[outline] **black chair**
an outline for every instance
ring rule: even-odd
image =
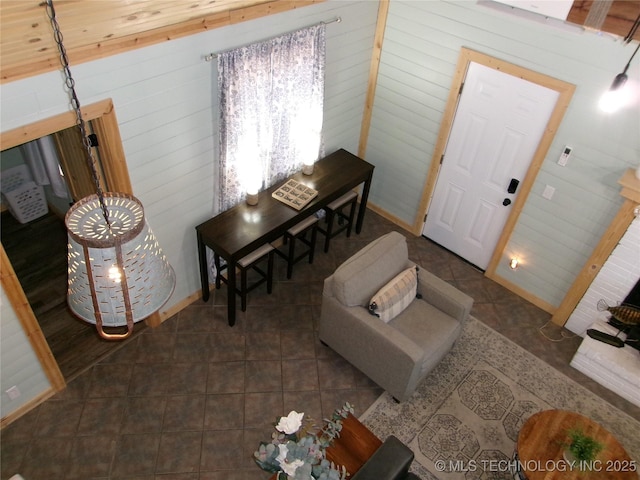
[[[266,282],[267,286],[267,293],[271,295],[273,280],[273,265],[274,261],[273,257],[275,249],[271,244],[266,244],[242,258],[238,261],[236,266],[240,273],[240,277],[239,288],[237,283],[236,292],[241,298],[241,310],[246,312],[246,303],[247,293],[251,291]],[[221,265],[219,255],[214,252],[214,262],[216,269],[216,278],[215,283],[216,289],[220,288],[221,282],[227,283],[227,279],[222,273],[227,270],[227,265]],[[251,271],[256,271],[260,278],[252,284],[248,284],[248,273]],[[258,266],[265,258],[267,261],[267,268],[266,272]]]
[[[356,473],[351,480],[419,480],[419,477],[408,471],[414,459],[414,455],[412,451],[398,439],[391,434],[383,443]]]
[[[293,265],[307,256],[309,264],[313,263],[317,234],[318,218],[314,215],[311,216],[300,222],[286,231],[283,237],[283,244],[285,247],[284,251],[277,249],[275,251],[278,255],[285,259],[287,263],[287,278],[291,279],[293,271]],[[296,240],[304,244],[307,248],[296,254]]]
[[[345,230],[347,231],[346,236],[350,236],[354,221],[358,194],[354,191],[350,191],[329,204],[325,207],[326,217],[326,228],[318,226],[318,231],[325,235],[324,253],[328,252],[331,239]],[[350,206],[349,214],[345,214],[344,210],[348,206]],[[336,218],[337,217],[339,226],[334,230]]]

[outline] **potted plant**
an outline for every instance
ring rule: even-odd
[[[568,442],[565,445],[564,459],[573,467],[577,464],[578,469],[584,469],[589,470],[593,467],[593,463],[596,459],[597,455],[602,451],[604,445],[591,436],[587,435],[581,428],[573,428],[567,431]]]
[[[276,474],[276,480],[345,480],[348,474],[345,468],[334,464],[326,458],[326,450],[339,435],[342,428],[342,420],[354,412],[353,407],[347,402],[342,408],[335,411],[330,419],[326,419],[326,425],[320,429],[309,418],[305,419],[304,413],[292,411],[285,417],[279,417],[274,429],[278,431],[273,433],[271,442],[260,442],[259,448],[254,454],[254,460],[264,470]]]

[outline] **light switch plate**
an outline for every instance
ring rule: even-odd
[[[546,185],[544,190],[542,194],[542,197],[548,200],[551,200],[555,192],[555,188],[549,185]]]
[[[20,397],[21,393],[17,386],[13,386],[6,390],[6,393],[10,400],[14,400]]]

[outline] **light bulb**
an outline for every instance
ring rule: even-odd
[[[110,267],[108,271],[108,277],[113,281],[116,283],[120,283],[121,282],[122,274],[121,270],[118,267],[114,265],[114,266]]]
[[[613,91],[609,90],[603,94],[600,100],[599,105],[600,110],[606,113],[612,113],[617,111],[626,104],[626,97],[623,90],[617,90]]]
[[[599,108],[606,113],[612,113],[617,111],[628,103],[630,102],[630,95],[629,88],[624,86],[627,82],[627,76],[624,72],[616,76],[610,88],[602,96],[599,102]]]

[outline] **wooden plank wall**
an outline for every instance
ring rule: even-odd
[[[327,25],[327,54],[324,133],[327,153],[342,147],[356,153],[357,149],[377,15],[378,2],[327,1],[168,42],[162,43],[72,67],[80,102],[86,106],[110,97],[113,101],[134,193],[142,201],[148,221],[177,274],[176,290],[163,310],[170,311],[184,302],[198,299],[199,289],[195,226],[213,215],[214,195],[214,148],[217,133],[214,121],[217,101],[215,69],[213,63],[204,61],[205,55],[267,38],[319,22],[341,17],[343,22]],[[3,84],[0,100],[0,127],[3,132],[67,111],[69,102],[58,71]],[[17,383],[29,381],[31,366],[14,368],[23,375],[16,379]],[[1,360],[3,377],[5,368],[13,369],[12,358],[3,351]],[[10,310],[3,308],[3,319],[15,321]],[[16,349],[29,349],[28,343],[18,342]]]
[[[558,306],[621,204],[617,181],[626,169],[637,164],[640,147],[638,104],[614,115],[603,115],[597,108],[598,99],[625,65],[636,46],[635,42],[625,45],[611,36],[602,36],[575,28],[560,28],[544,22],[531,21],[487,8],[474,2],[456,1],[420,2],[391,0],[387,21],[366,158],[377,166],[372,188],[370,201],[410,225],[425,212],[417,211],[459,52],[463,46],[577,85],[576,93],[557,134],[497,270],[497,274],[549,305]],[[556,161],[566,144],[575,148],[567,168],[558,166]],[[524,262],[515,273],[508,268],[507,260],[515,254]],[[552,185],[557,191],[551,202],[540,196],[546,185]],[[640,79],[640,62],[635,61],[628,71],[630,78]]]
[[[3,288],[0,292],[0,328],[2,332],[0,339],[0,346],[2,358],[2,375],[0,375],[0,386],[3,397],[0,412],[2,420],[11,413],[25,406],[32,400],[39,397],[44,393],[53,390],[52,386],[29,343],[29,340],[15,314]],[[5,391],[13,386],[17,386],[21,395],[14,400],[9,400]]]

